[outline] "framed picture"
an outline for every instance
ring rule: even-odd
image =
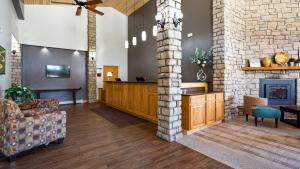
[[[5,74],[5,59],[6,53],[5,49],[1,46],[0,47],[0,74]]]
[[[250,67],[261,67],[261,63],[260,59],[250,59],[249,61]]]

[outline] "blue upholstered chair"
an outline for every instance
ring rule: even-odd
[[[278,125],[278,119],[279,119],[281,115],[281,111],[277,109],[271,107],[265,106],[257,106],[251,111],[253,111],[253,115],[255,118],[255,126],[257,126],[257,118],[262,118],[262,122],[264,118],[270,118],[275,119],[275,125],[277,129]]]

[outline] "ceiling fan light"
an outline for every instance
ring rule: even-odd
[[[147,32],[146,31],[142,31],[142,41],[144,41],[144,43],[147,39]]]
[[[77,9],[76,14],[76,16],[80,16],[82,11],[82,7],[80,5]]]
[[[129,47],[129,41],[127,39],[125,42],[125,48],[128,49]]]
[[[158,33],[158,29],[157,25],[154,25],[153,28],[153,36],[156,37]]]
[[[138,38],[134,37],[132,39],[132,45],[135,46],[137,45],[137,39]]]

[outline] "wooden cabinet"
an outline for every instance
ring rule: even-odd
[[[206,97],[206,124],[209,124],[207,125],[214,123],[216,120],[216,109],[215,94],[207,94]]]
[[[220,122],[224,117],[224,97],[223,93],[212,93],[210,94],[205,94],[192,96],[184,95],[182,98],[182,128],[186,131],[190,131],[203,127],[211,125],[217,122]]]
[[[157,119],[157,83],[147,83],[113,82],[106,82],[105,86],[106,94],[106,104],[110,106],[120,110],[131,114],[149,121],[156,123]]]
[[[217,93],[216,96],[216,121],[219,121],[224,119],[225,108],[224,105],[225,107],[224,102],[224,93]]]

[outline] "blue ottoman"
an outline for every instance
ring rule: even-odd
[[[281,116],[281,111],[277,109],[271,107],[265,106],[255,106],[255,108],[251,111],[253,111],[253,115],[255,118],[255,126],[257,126],[257,118],[262,118],[262,122],[264,118],[270,118],[275,119],[275,125],[277,129],[278,125],[278,120]]]

